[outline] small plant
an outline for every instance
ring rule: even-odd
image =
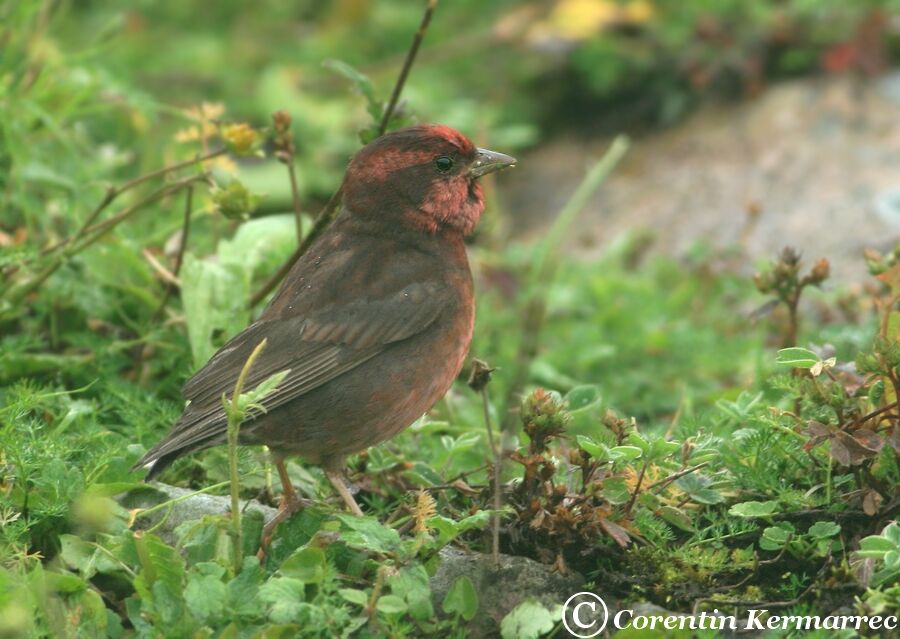
[[[859,544],[860,550],[853,554],[862,561],[859,566],[865,584],[874,587],[896,583],[900,576],[900,525],[896,522],[891,522],[880,534],[867,536],[861,540]]]
[[[803,290],[809,286],[820,286],[830,275],[830,266],[828,260],[824,258],[817,260],[812,269],[804,275],[800,276],[800,254],[792,247],[785,247],[778,258],[768,270],[760,272],[754,276],[754,283],[760,292],[766,294],[774,294],[775,298],[764,306],[757,313],[770,311],[780,304],[786,308],[788,315],[782,338],[782,347],[787,348],[796,345],[799,331],[798,307]]]

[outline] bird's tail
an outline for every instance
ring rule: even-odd
[[[190,404],[181,417],[172,428],[169,434],[146,453],[132,467],[132,472],[143,468],[148,470],[145,481],[151,480],[180,457],[220,444],[225,442],[227,421],[221,408],[215,407],[205,411],[192,409]]]

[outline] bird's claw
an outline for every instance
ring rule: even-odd
[[[272,540],[276,528],[284,521],[288,519],[295,513],[310,505],[311,501],[295,496],[290,499],[283,499],[276,513],[265,525],[262,532],[260,544],[257,554],[257,559],[262,563],[264,562],[268,548]]]

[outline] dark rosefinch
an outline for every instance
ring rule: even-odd
[[[412,126],[380,137],[359,151],[350,163],[343,184],[343,206],[333,223],[297,262],[260,318],[225,344],[184,386],[183,393],[189,403],[169,434],[139,461],[151,478],[182,455],[226,442],[226,416],[220,398],[234,389],[236,379],[252,350],[266,337],[268,345],[248,375],[247,390],[279,371],[291,370],[274,392],[262,401],[267,412],[258,412],[241,426],[240,443],[269,446],[284,488],[280,520],[299,504],[282,462],[291,454],[321,467],[353,513],[362,514],[341,478],[345,457],[393,436],[413,422],[443,396],[462,367],[472,336],[474,313],[472,282],[463,237],[473,230],[485,207],[477,177],[516,163],[509,156],[475,147],[463,134],[442,125]]]

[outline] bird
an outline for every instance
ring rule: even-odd
[[[148,481],[181,456],[226,442],[227,418],[222,401],[223,393],[230,393],[248,357],[264,338],[268,343],[249,372],[244,388],[251,389],[277,372],[288,371],[275,390],[262,400],[263,410],[253,411],[239,429],[239,444],[267,446],[283,487],[278,511],[263,531],[263,545],[280,522],[307,503],[295,493],[284,463],[292,455],[321,468],[352,514],[363,515],[343,477],[346,456],[365,450],[399,433],[427,412],[445,394],[462,369],[472,339],[475,309],[472,279],[464,239],[472,233],[486,206],[479,178],[517,163],[512,156],[475,146],[463,133],[442,124],[408,126],[378,137],[357,152],[348,165],[341,188],[341,206],[332,223],[296,262],[258,319],[228,341],[182,386],[187,405],[170,432],[135,464],[135,469],[146,468]]]

